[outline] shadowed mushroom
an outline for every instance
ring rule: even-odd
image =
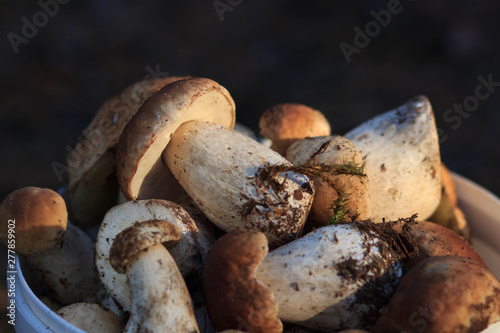
[[[315,194],[307,224],[309,228],[322,226],[333,223],[339,223],[352,222],[356,220],[367,220],[370,216],[370,199],[368,187],[368,179],[361,154],[355,145],[347,139],[340,136],[307,138],[296,142],[290,146],[287,152],[287,158],[292,164],[306,168],[312,173],[316,173],[316,177],[313,177],[315,188]]]
[[[7,220],[15,220],[15,251],[19,254],[26,256],[28,262],[37,277],[41,282],[48,294],[63,305],[96,299],[102,288],[93,263],[94,257],[93,242],[88,235],[70,223],[67,218],[68,214],[64,200],[59,194],[49,189],[33,187],[27,187],[12,192],[2,203],[0,207],[0,216],[2,227],[2,240],[8,245]]]
[[[235,123],[235,107],[234,102],[227,90],[212,80],[201,78],[192,78],[174,82],[166,86],[146,100],[134,116],[125,127],[120,137],[116,155],[118,183],[126,198],[130,200],[155,198],[157,199],[182,200],[183,191],[161,158],[161,154],[169,142],[171,134],[183,123],[193,119],[213,122],[229,128],[233,127]]]
[[[370,332],[379,333],[405,332],[452,333],[479,332],[491,324],[500,320],[500,282],[492,273],[479,263],[468,259],[452,256],[430,257],[410,269],[401,280],[389,304],[383,314],[372,328]]]
[[[301,104],[291,103],[282,103],[274,106],[263,113],[259,121],[259,127],[262,135],[272,141],[271,148],[284,157],[289,146],[298,140],[308,137],[325,136],[330,135],[330,126],[328,121],[322,113],[307,106]]]
[[[114,150],[125,126],[146,99],[166,85],[185,78],[173,76],[171,77],[149,79],[137,82],[127,87],[120,93],[110,99],[103,104],[83,133],[77,144],[68,155],[68,196],[70,214],[75,223],[83,227],[100,223],[104,215],[116,202],[116,194],[119,189],[116,178],[115,165],[115,154]]]
[[[88,333],[118,333],[122,331],[123,327],[121,322],[115,313],[110,310],[105,308],[100,305],[92,303],[76,303],[64,307],[58,310],[56,313],[69,323]]]
[[[292,240],[300,236],[312,202],[314,190],[308,178],[291,170],[279,170],[292,166],[285,158],[246,136],[213,123],[190,121],[180,126],[172,136],[169,144],[163,154],[163,158],[179,182],[208,218],[216,225],[227,232],[241,227],[258,229],[265,233],[273,247]],[[275,167],[277,172],[270,173]]]
[[[400,237],[388,227],[383,234],[376,225],[362,222],[355,222],[348,224],[333,225],[320,228],[294,241],[267,253],[267,242],[263,234],[255,231],[238,230],[221,237],[212,247],[203,270],[203,284],[209,314],[216,329],[241,328],[253,332],[280,332],[282,328],[278,319],[327,332],[349,328],[368,328],[377,318],[387,304],[403,272],[404,262],[410,254],[406,251]]]
[[[464,214],[458,206],[457,203],[457,199],[455,187],[451,174],[444,164],[441,164],[442,193],[439,205],[434,212],[428,219],[428,220],[436,223],[450,229],[470,242],[471,238],[470,229]]]
[[[112,244],[118,234],[138,221],[146,221],[156,219],[167,220],[174,224],[181,232],[181,239],[169,249],[183,276],[188,280],[197,279],[200,273],[205,257],[216,238],[212,230],[203,226],[199,228],[190,216],[180,205],[164,200],[152,200],[129,201],[114,207],[108,211],[104,218],[97,236],[95,263],[101,280],[110,294],[122,305],[125,310],[130,310],[132,301],[126,275],[119,274],[112,269],[110,263],[109,252]]]
[[[118,273],[126,274],[131,293],[132,304],[131,315],[124,332],[199,332],[190,296],[182,276],[174,260],[166,248],[176,243],[181,237],[180,231],[170,222],[163,220],[151,220],[137,223],[118,234],[110,250],[110,262],[112,266]]]
[[[384,220],[393,220],[418,213],[422,220],[427,219],[434,211],[438,205],[441,195],[441,166],[438,136],[433,112],[430,104],[426,97],[420,95],[394,110],[379,115],[348,132],[345,136],[357,146],[366,161],[366,169],[370,180],[368,185],[371,202],[371,219],[376,222],[380,222]]]

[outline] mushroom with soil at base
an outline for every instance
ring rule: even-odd
[[[389,301],[390,297],[403,273],[406,259],[413,254],[405,250],[403,236],[387,228],[380,232],[381,225],[362,222],[355,222],[347,224],[332,225],[320,228],[294,241],[269,252],[267,240],[259,231],[238,229],[220,238],[210,250],[203,272],[203,286],[209,315],[215,328],[220,330],[234,328],[256,332],[281,332],[283,328],[280,320],[327,332],[351,328],[367,328],[373,324]]]
[[[212,80],[201,78],[193,78],[175,82],[165,87],[146,101],[137,113],[126,126],[120,138],[117,153],[118,181],[127,199],[154,197],[159,198],[166,196],[172,182],[179,182],[207,217],[220,228],[227,232],[238,227],[253,227],[265,231],[272,243],[277,245],[295,238],[300,235],[310,207],[314,190],[307,177],[291,172],[268,173],[265,179],[257,175],[260,168],[276,165],[291,165],[283,157],[266,147],[241,134],[230,130],[235,124],[235,105],[227,90]],[[224,212],[220,206],[231,208]],[[183,198],[176,197],[175,201],[180,202]],[[168,193],[171,197],[177,194]]]
[[[420,96],[414,98],[405,104],[395,109],[379,115],[343,135],[357,146],[366,162],[366,171],[369,177],[368,187],[371,201],[371,220],[375,222],[394,220],[418,213],[421,220],[426,220],[435,210],[439,203],[441,196],[441,165],[438,136],[434,116],[431,105],[426,97]]]
[[[366,169],[360,152],[354,144],[342,136],[321,137],[307,138],[297,141],[288,148],[286,157],[293,164],[302,168],[315,175],[313,179],[316,191],[307,223],[308,228],[319,227],[333,223],[342,223],[369,219],[371,214],[369,190],[369,178],[366,174]]]
[[[190,296],[183,278],[174,260],[166,248],[179,240],[181,236],[180,231],[170,222],[163,220],[149,220],[151,221],[138,222],[133,226],[126,229],[117,235],[110,250],[110,262],[112,266],[118,273],[126,274],[130,288],[132,301],[131,316],[123,332],[199,332]]]
[[[68,221],[68,214],[64,200],[58,193],[50,189],[34,187],[26,187],[10,193],[0,206],[0,216],[2,223],[2,239],[7,246],[8,242],[7,220],[15,220],[15,252],[24,255],[35,274],[51,297],[63,305],[87,301],[112,302],[105,293],[103,296],[104,289],[98,278],[94,265],[94,244],[89,236]]]
[[[100,223],[107,210],[116,204],[119,187],[117,182],[115,166],[116,164],[115,149],[122,131],[128,122],[138,110],[145,100],[166,85],[188,77],[171,76],[171,77],[147,79],[133,84],[127,87],[123,91],[106,101],[98,111],[88,126],[84,129],[81,137],[75,146],[68,155],[67,161],[68,167],[68,205],[71,218],[76,225],[85,228]]]
[[[259,121],[259,126],[261,135],[272,141],[271,148],[285,157],[288,147],[298,140],[308,137],[325,136],[330,135],[330,126],[325,116],[319,111],[313,109],[305,105],[294,103],[283,103],[274,106],[263,113]]]

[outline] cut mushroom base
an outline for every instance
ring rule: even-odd
[[[174,134],[163,154],[163,158],[179,182],[209,219],[220,228],[228,232],[241,227],[258,229],[265,233],[272,247],[277,246],[292,240],[300,236],[311,205],[314,192],[313,185],[306,176],[291,171],[265,175],[266,169],[270,169],[274,166],[292,166],[284,157],[244,135],[215,124],[197,121],[189,121],[180,126]]]
[[[420,218],[425,220],[433,213],[439,203],[441,195],[441,166],[438,136],[432,107],[426,97],[420,95],[394,110],[379,115],[353,129],[344,136],[355,144],[366,159],[366,169],[370,178],[369,187],[371,202],[372,221],[379,222],[393,220],[418,213]]]
[[[165,332],[169,331],[194,333],[199,332],[190,296],[183,278],[175,262],[165,246],[171,246],[181,238],[181,233],[174,225],[167,221],[161,220],[153,220],[137,223],[118,234],[110,250],[110,263],[118,273],[126,273],[131,292],[132,302],[131,315],[124,332]]]
[[[222,237],[214,245],[208,256],[203,273],[203,284],[208,310],[214,326],[218,329],[235,328],[258,332],[280,332],[279,319],[326,332],[350,328],[367,328],[373,324],[389,301],[390,297],[403,273],[404,263],[409,253],[402,250],[401,238],[394,233],[380,233],[358,221],[350,224],[327,226],[316,230],[267,254],[267,242],[259,232],[238,230]]]
[[[112,269],[109,259],[109,252],[113,242],[118,234],[138,221],[146,221],[156,219],[167,220],[176,225],[182,232],[180,241],[169,249],[179,268],[184,277],[188,278],[199,273],[206,254],[215,240],[212,230],[204,226],[198,227],[191,217],[181,206],[168,201],[150,199],[152,200],[129,201],[114,207],[106,214],[96,239],[96,252],[95,263],[101,280],[108,291],[128,312],[131,308],[132,302],[129,286],[125,275],[119,274]]]

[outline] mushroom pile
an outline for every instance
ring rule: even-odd
[[[293,103],[279,104],[262,113],[259,138],[236,127],[235,104],[229,92],[215,81],[205,78],[173,77],[134,83],[102,106],[69,157],[69,186],[64,198],[53,190],[31,187],[12,192],[0,206],[1,223],[16,219],[16,252],[25,256],[59,315],[87,332],[479,332],[500,319],[500,283],[468,241],[470,234],[465,217],[458,206],[451,176],[440,160],[439,142],[432,108],[425,97],[419,96],[356,127],[344,135],[332,135],[330,125],[322,113],[307,106]]]

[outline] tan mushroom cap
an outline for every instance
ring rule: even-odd
[[[100,305],[92,303],[75,303],[59,309],[56,313],[68,322],[86,332],[91,333],[117,333],[121,332],[123,328],[120,320],[116,314]]]
[[[168,247],[178,242],[181,238],[181,234],[178,228],[171,223],[165,220],[148,220],[150,221],[137,222],[131,227],[124,230],[117,235],[110,249],[110,264],[118,273],[125,274],[128,263],[131,258],[138,253],[146,250],[150,247],[162,243]]]
[[[284,156],[289,146],[296,141],[307,137],[324,136],[330,135],[331,130],[328,121],[321,112],[304,105],[295,103],[283,103],[274,106],[264,112],[259,121],[259,127],[262,135],[272,141],[272,149]]]
[[[127,87],[120,93],[107,100],[101,107],[83,133],[77,144],[68,156],[68,206],[72,222],[84,227],[99,223],[105,214],[116,202],[116,194],[119,188],[115,171],[116,165],[114,149],[124,128],[129,121],[146,99],[166,85],[188,77],[172,76],[171,77],[147,79],[133,84]]]
[[[403,277],[384,312],[370,331],[374,333],[418,332],[435,333],[458,332],[480,332],[490,324],[500,320],[500,282],[491,272],[475,261],[454,256],[440,256],[426,259],[410,269]]]
[[[205,264],[202,275],[202,281],[208,312],[213,325],[218,331],[229,329],[239,329],[251,332],[264,332],[268,333],[281,332],[283,328],[282,324],[278,317],[278,306],[272,292],[259,281],[256,276],[256,269],[268,252],[268,245],[266,237],[262,232],[244,229],[237,229],[221,237],[214,245],[210,251]]]
[[[25,255],[30,255],[47,250],[55,245],[61,239],[65,232],[68,220],[68,214],[64,200],[58,193],[50,189],[34,187],[26,187],[17,190],[8,195],[2,203],[0,207],[1,231],[2,240],[7,246],[8,242],[8,226],[10,220],[15,220],[15,251],[20,254]]]
[[[124,194],[129,200],[155,198],[160,199],[179,200],[179,195],[185,193],[161,158],[162,152],[169,143],[171,134],[182,124],[190,120],[196,120],[212,122],[233,129],[235,122],[235,104],[228,91],[216,82],[206,78],[192,78],[174,82],[163,88],[148,99],[126,126],[120,138],[116,154],[118,183]]]
[[[433,222],[423,221],[419,221],[405,225],[401,222],[397,222],[393,227],[397,230],[404,228],[410,232],[413,237],[413,243],[418,249],[418,255],[410,261],[412,266],[423,260],[429,257],[442,256],[456,256],[472,260],[487,268],[487,265],[482,258],[470,244],[466,240],[449,229]]]

